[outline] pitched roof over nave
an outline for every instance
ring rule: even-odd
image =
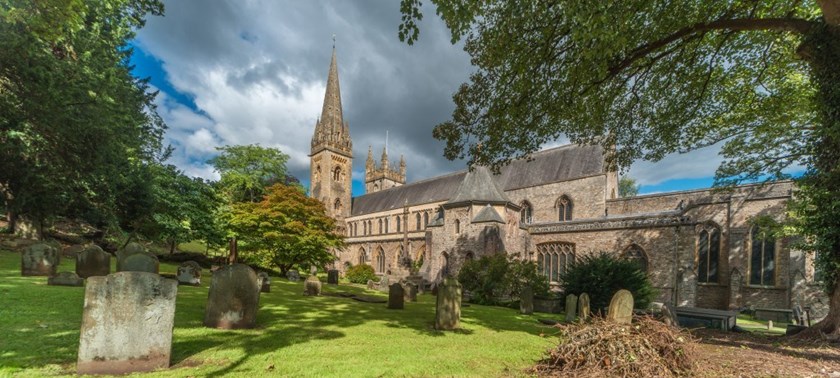
[[[492,176],[498,188],[506,191],[581,178],[605,173],[604,168],[603,149],[599,146],[566,145],[534,153],[530,159],[515,160],[501,169],[500,174]],[[467,170],[455,172],[401,186],[367,194],[353,198],[351,216],[364,215],[403,207],[443,201],[454,200],[458,192],[464,193],[467,188],[459,190],[467,174]],[[478,194],[483,188],[474,188]]]

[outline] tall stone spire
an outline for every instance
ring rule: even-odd
[[[344,122],[337,65],[336,50],[334,45],[328,75],[326,89],[322,110],[320,117],[316,124],[315,130],[312,141],[312,154],[323,148],[330,148],[350,156],[352,153],[352,145],[349,133],[349,125]]]

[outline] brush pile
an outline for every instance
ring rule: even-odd
[[[550,350],[547,357],[535,366],[535,373],[542,376],[609,377],[674,377],[687,375],[693,370],[694,364],[692,354],[696,343],[687,332],[676,327],[669,326],[648,316],[634,317],[632,324],[619,324],[597,317],[592,318],[590,322],[580,323],[559,324],[561,342],[559,346]]]

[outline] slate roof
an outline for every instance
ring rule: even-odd
[[[517,160],[502,168],[500,174],[492,177],[499,188],[505,191],[569,180],[603,173],[604,166],[601,146],[589,146],[567,145],[534,153],[530,160]],[[467,174],[466,170],[452,173],[360,196],[353,198],[351,216],[356,216],[401,208],[405,205],[411,206],[453,199]]]
[[[487,167],[476,167],[473,171],[467,172],[465,176],[454,195],[446,204],[453,204],[473,201],[477,202],[500,203],[510,202],[508,198],[498,186]]]
[[[505,222],[501,216],[493,207],[488,204],[472,219],[472,223],[495,222],[504,224]]]

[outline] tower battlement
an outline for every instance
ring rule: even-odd
[[[374,160],[371,147],[370,146],[366,162],[365,177],[365,183],[366,193],[371,193],[387,189],[398,186],[404,185],[406,181],[406,164],[403,156],[400,157],[399,167],[395,169],[390,168],[391,164],[388,160],[387,150],[383,149],[379,167]]]

